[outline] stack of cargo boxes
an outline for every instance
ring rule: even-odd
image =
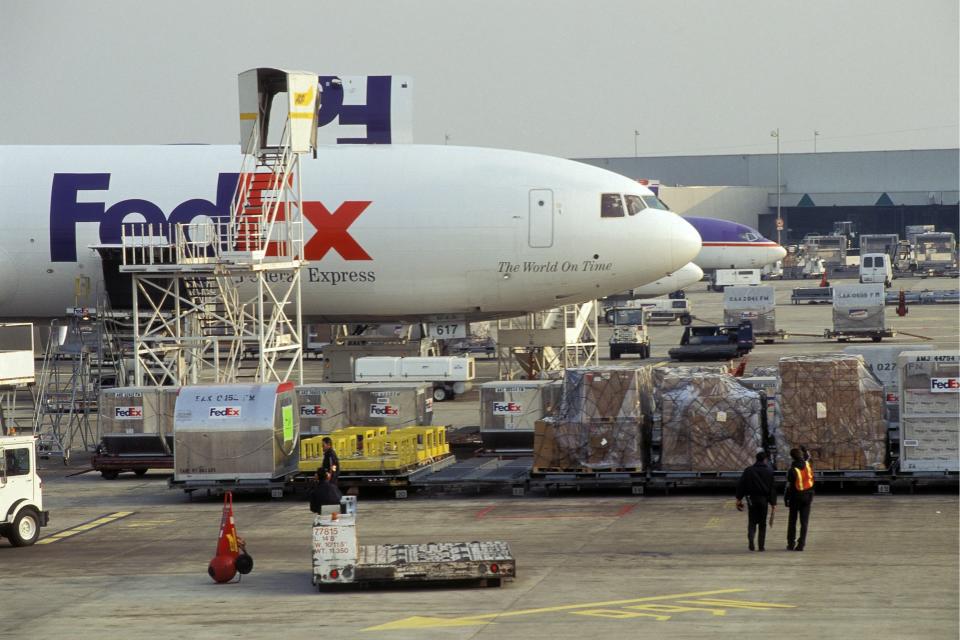
[[[646,442],[648,437],[645,427],[643,407],[652,403],[643,398],[649,396],[650,382],[650,366],[636,368],[622,367],[604,367],[571,369],[565,370],[559,414],[555,421],[541,421],[536,424],[534,450],[534,471],[561,470],[590,471],[607,471],[618,470],[641,471],[645,469]]]
[[[666,471],[711,472],[738,472],[754,462],[756,452],[765,447],[764,408],[761,394],[742,385],[728,373],[697,372],[689,373],[672,373],[668,370],[660,379],[658,390],[660,413],[661,439],[659,469]]]
[[[789,464],[789,449],[803,445],[810,451],[814,468],[820,470],[878,470],[886,468],[887,428],[884,416],[884,390],[867,369],[861,355],[827,354],[819,356],[794,356],[781,358],[779,362],[780,388],[780,426],[778,435],[778,467],[785,469]]]

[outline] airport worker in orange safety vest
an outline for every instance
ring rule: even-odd
[[[803,551],[806,544],[810,511],[814,495],[813,487],[814,483],[814,470],[809,461],[810,457],[805,447],[790,449],[791,465],[787,473],[784,501],[789,510],[789,515],[787,533],[787,550]],[[795,535],[798,516],[800,521],[800,527],[799,538]]]

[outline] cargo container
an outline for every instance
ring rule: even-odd
[[[957,248],[956,239],[953,233],[945,232],[932,232],[916,235],[913,246],[916,269],[922,273],[933,275],[940,275],[957,267]]]
[[[807,260],[822,260],[825,267],[844,267],[846,263],[846,254],[848,239],[844,236],[812,236],[805,237],[804,244],[804,254]]]
[[[354,381],[359,382],[375,382],[379,383],[402,382],[428,383],[432,385],[433,400],[442,401],[466,392],[472,388],[472,382],[475,378],[475,360],[471,357],[447,356],[439,357],[363,357],[354,361]]]
[[[300,417],[300,428],[302,436],[326,434],[348,425],[348,392],[356,385],[344,384],[308,384],[298,386],[296,390]]]
[[[90,464],[107,479],[114,479],[121,471],[132,471],[142,476],[150,468],[168,469],[173,468],[174,428],[174,410],[179,387],[126,387],[101,390],[98,404],[98,420],[101,437],[101,442]]]
[[[874,284],[843,284],[834,286],[832,298],[833,310],[833,328],[825,331],[825,337],[843,342],[853,339],[869,338],[877,343],[885,337],[892,337],[895,333],[886,327],[885,308],[885,286],[881,283]]]
[[[390,429],[407,426],[430,425],[432,421],[433,410],[432,385],[420,383],[368,383],[355,385],[348,391],[349,405],[348,418],[351,425],[360,426],[386,426]]]
[[[299,429],[299,417],[296,394],[292,382],[274,383],[190,386],[182,388],[176,400],[174,423],[174,484],[185,484],[184,488],[230,483],[240,487],[273,481],[285,481],[297,473]]]
[[[867,368],[883,387],[888,422],[894,425],[899,424],[899,408],[900,382],[898,356],[902,353],[908,351],[928,351],[934,348],[930,345],[858,345],[845,347],[843,352],[847,354],[858,355],[862,357]]]
[[[898,363],[900,379],[900,415],[901,429],[900,452],[900,470],[908,472],[957,472],[960,468],[960,448],[958,444],[960,429],[960,355],[955,351],[906,351],[898,355]]]
[[[744,321],[751,321],[755,339],[770,343],[776,338],[782,339],[787,338],[785,332],[776,330],[776,305],[774,287],[767,285],[762,286],[736,287],[727,287],[724,292],[723,312],[725,325],[737,325]]]
[[[534,431],[536,422],[554,413],[559,407],[562,385],[562,381],[538,380],[529,381],[496,381],[484,383],[480,387],[480,427],[481,437],[484,447],[489,450],[533,450]]]
[[[884,254],[892,260],[896,255],[899,243],[899,234],[862,234],[859,238],[859,251],[861,258],[866,255],[879,253]]]

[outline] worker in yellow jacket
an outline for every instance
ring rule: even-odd
[[[790,454],[792,460],[791,465],[787,473],[784,503],[789,509],[789,514],[787,534],[787,550],[803,551],[805,547],[811,506],[813,499],[814,471],[809,461],[810,456],[805,447],[791,449]],[[796,536],[796,527],[798,516],[800,521],[800,528],[799,537]]]

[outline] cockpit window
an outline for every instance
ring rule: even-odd
[[[608,194],[610,193],[601,195],[601,218],[624,217],[624,209],[621,194]]]
[[[624,197],[626,205],[627,213],[632,216],[645,209],[647,205],[645,204],[640,196],[627,194]]]
[[[648,196],[641,196],[646,205],[651,208],[665,210],[670,210],[657,196],[650,195]]]
[[[764,238],[758,233],[751,230],[739,233],[739,238],[744,241],[749,242],[756,242]]]

